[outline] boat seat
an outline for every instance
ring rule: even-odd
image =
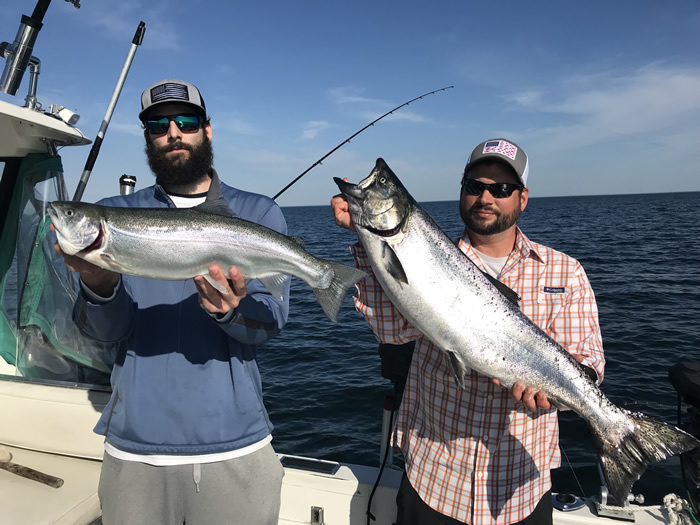
[[[670,367],[669,372],[669,381],[684,401],[700,409],[700,362],[682,361]]]

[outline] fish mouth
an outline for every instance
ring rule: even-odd
[[[347,182],[337,177],[332,178],[339,188],[342,194],[355,200],[362,200],[364,196],[364,192],[358,187],[358,185]]]
[[[395,227],[388,230],[379,230],[371,227],[367,225],[362,225],[365,229],[374,234],[383,237],[391,237],[397,234],[402,228],[405,222],[405,219],[395,226]]]
[[[54,207],[53,203],[48,203],[48,208],[47,206],[46,210],[54,226],[57,224],[58,220],[58,214],[55,208]]]

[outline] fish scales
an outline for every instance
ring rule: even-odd
[[[200,274],[206,273],[210,264],[217,264],[223,268],[237,265],[248,278],[258,278],[279,273],[294,274],[306,282],[322,288],[327,287],[334,275],[330,265],[314,264],[314,258],[297,243],[282,242],[286,237],[254,223],[233,217],[223,217],[200,212],[193,209],[184,209],[178,222],[174,224],[168,209],[146,209],[132,216],[129,208],[111,208],[105,219],[113,225],[106,234],[106,251],[120,253],[119,264],[115,263],[114,269],[126,273],[138,272],[142,277],[161,278],[165,268],[171,280],[182,280],[192,277],[193,270]],[[86,261],[96,259],[100,254],[86,255]],[[267,262],[274,259],[274,267]]]

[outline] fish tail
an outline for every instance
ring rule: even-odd
[[[627,433],[616,442],[611,442],[609,437],[600,432],[593,431],[595,441],[600,453],[601,465],[607,484],[608,492],[618,505],[623,505],[633,486],[649,465],[700,446],[700,441],[686,432],[666,423],[639,413],[626,412],[631,419],[633,431]]]
[[[329,285],[324,288],[312,288],[315,295],[323,310],[326,314],[333,322],[337,322],[337,316],[347,291],[351,287],[357,282],[366,276],[366,273],[354,267],[332,261],[326,261],[330,266],[333,272],[333,277]]]

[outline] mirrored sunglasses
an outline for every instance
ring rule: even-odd
[[[164,116],[158,119],[150,119],[146,121],[145,126],[146,130],[151,134],[162,134],[167,132],[170,122],[173,121],[181,132],[193,132],[198,130],[202,125],[202,118],[198,115],[178,115],[176,116]]]

